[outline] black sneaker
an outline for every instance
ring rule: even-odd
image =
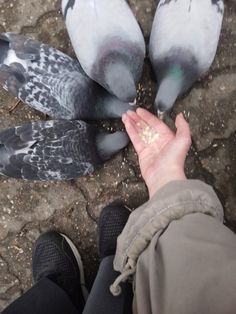
[[[99,256],[100,260],[108,256],[115,255],[117,242],[117,238],[121,233],[130,215],[131,211],[120,202],[115,201],[115,202],[109,205],[103,209],[99,219],[98,226],[98,246]]]
[[[37,240],[34,247],[32,261],[33,275],[33,279],[35,283],[46,277],[55,283],[66,292],[77,309],[82,313],[88,294],[87,290],[85,286],[85,281],[82,261],[79,253],[72,241],[65,236],[54,231],[50,231],[41,235]]]

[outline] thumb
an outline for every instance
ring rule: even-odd
[[[176,136],[176,141],[178,144],[180,150],[181,148],[187,153],[190,148],[191,144],[191,135],[190,128],[188,123],[184,118],[183,114],[181,113],[178,115],[177,115],[175,123],[177,129]]]

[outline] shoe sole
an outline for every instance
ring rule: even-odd
[[[84,269],[81,257],[78,250],[71,240],[65,235],[63,234],[60,235],[63,237],[64,237],[71,249],[75,257],[78,264],[79,269],[80,273],[80,283],[82,291],[83,296],[86,302],[89,294],[85,284],[85,280]]]

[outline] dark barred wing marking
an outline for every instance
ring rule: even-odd
[[[64,11],[64,17],[66,20],[67,14],[69,9],[73,9],[75,2],[75,0],[68,0],[67,4]]]
[[[212,5],[216,5],[217,7],[218,12],[221,14],[223,14],[224,10],[224,7],[223,0],[205,0],[207,1],[211,1]],[[161,0],[159,3],[159,7],[167,5],[171,2],[176,2],[181,1],[183,0]],[[191,10],[191,5],[193,2],[194,1],[199,1],[197,0],[189,0],[189,10]]]
[[[36,180],[66,180],[89,174],[94,171],[94,167],[92,163],[89,144],[87,140],[87,127],[86,123],[78,121],[41,121],[13,128],[5,131],[0,134],[0,172],[5,175],[17,178]]]

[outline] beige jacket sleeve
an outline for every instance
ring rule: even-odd
[[[188,180],[184,181],[175,181],[166,185],[161,189],[146,203],[134,211],[131,215],[121,235],[119,236],[117,244],[117,249],[114,261],[114,268],[122,273],[135,268],[138,258],[150,243],[153,237],[158,233],[160,234],[172,221],[179,219],[187,215],[195,213],[201,213],[212,216],[222,223],[223,221],[223,208],[212,188],[208,185],[198,180]]]
[[[211,187],[199,181],[188,181],[182,182],[173,182],[160,189],[152,199],[132,213],[126,226],[118,241],[118,247],[114,263],[116,268],[122,272],[121,277],[125,278],[125,274],[133,274],[134,282],[134,291],[133,312],[140,314],[236,314],[236,235],[223,225],[223,209],[216,195]]]

